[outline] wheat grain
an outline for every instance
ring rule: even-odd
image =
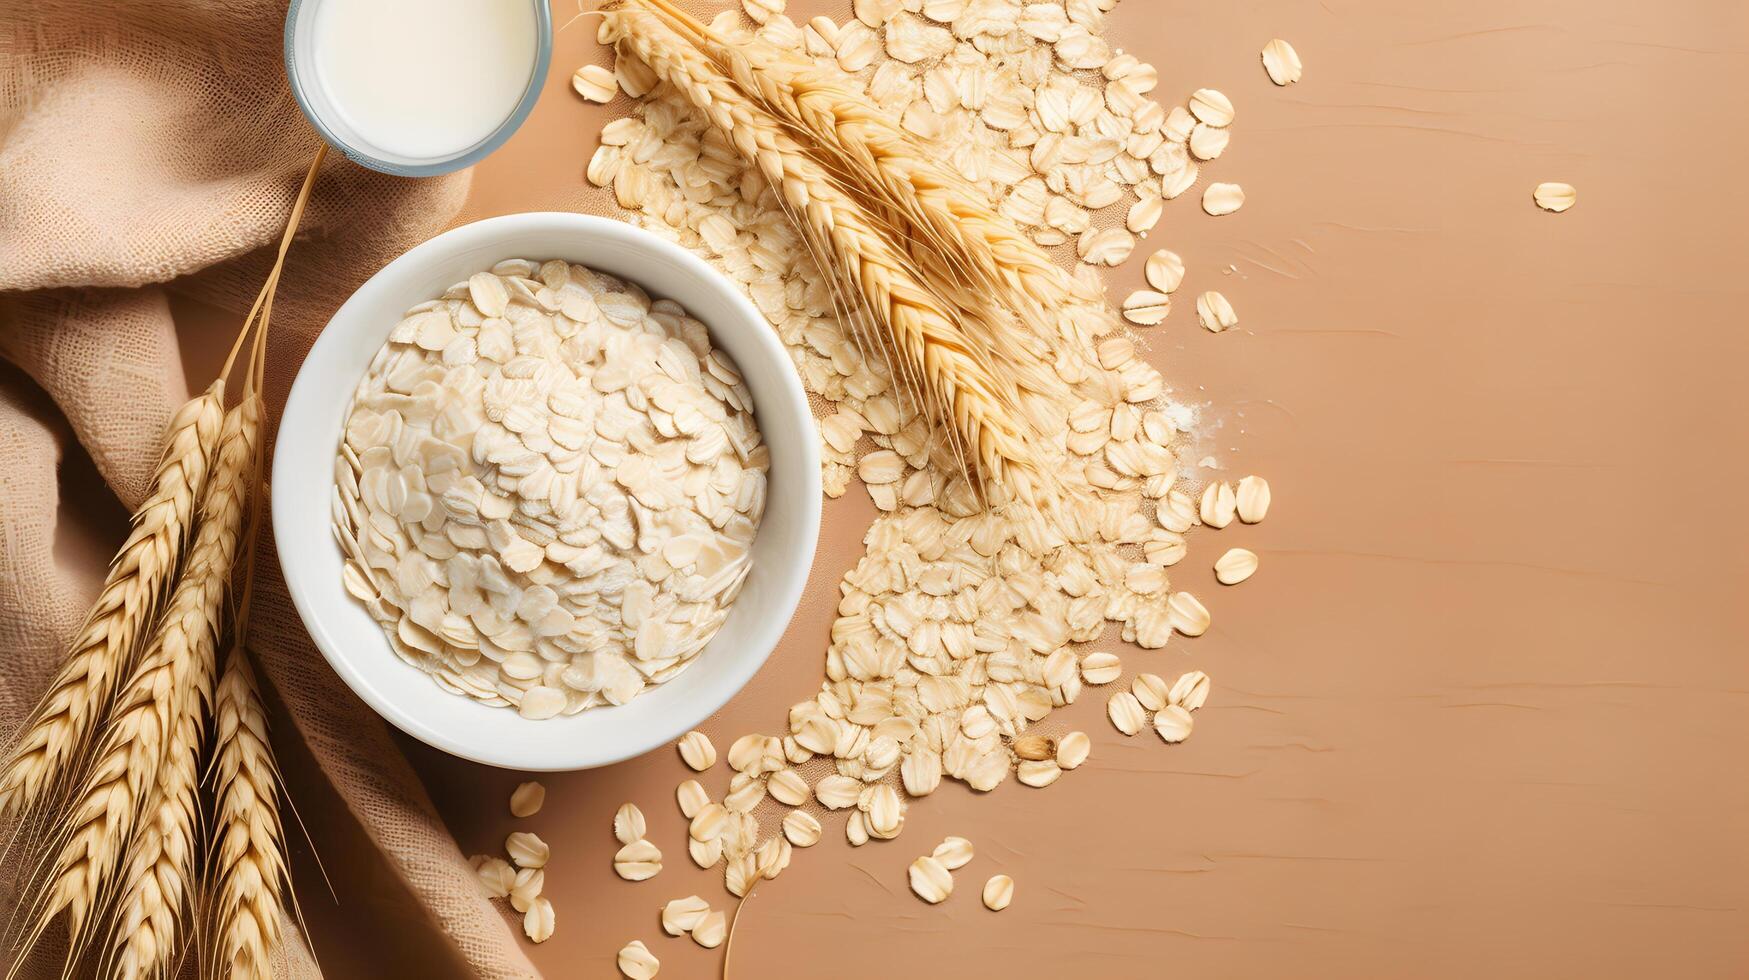
[[[222,379],[182,406],[172,418],[150,494],[134,514],[131,533],[116,556],[95,605],[72,644],[67,657],[6,762],[0,778],[0,815],[30,809],[42,803],[46,787],[67,773],[111,701],[117,682],[130,672],[138,638],[145,633],[171,579],[208,474],[209,459],[222,427],[224,385]]]
[[[242,646],[233,649],[215,699],[215,796],[217,801],[214,828],[216,936],[219,957],[225,976],[242,979],[271,976],[269,955],[278,942],[287,879],[283,845],[283,828],[278,811],[278,772],[268,739],[266,718],[258,687]]]
[[[608,15],[622,52],[643,62],[705,116],[749,162],[753,162],[797,218],[800,227],[885,326],[898,357],[915,373],[974,457],[987,485],[1002,486],[1028,500],[1041,481],[1023,424],[1011,409],[1017,397],[991,368],[991,360],[884,234],[874,220],[784,129],[780,122],[751,102],[724,73],[687,41],[646,10],[621,7]]]
[[[87,943],[89,918],[108,890],[119,857],[129,847],[146,803],[158,787],[160,770],[184,716],[205,703],[191,699],[190,692],[210,692],[215,665],[215,649],[230,576],[236,555],[261,415],[261,399],[251,391],[226,415],[216,457],[202,500],[195,538],[180,580],[149,645],[119,696],[92,770],[77,797],[37,910],[36,936],[60,910],[68,911],[75,953]]]
[[[169,740],[168,751],[140,831],[125,855],[120,904],[115,914],[115,975],[126,978],[162,977],[170,974],[177,943],[178,925],[183,916],[194,869],[196,814],[197,759],[204,727],[201,706],[211,694],[209,677],[208,688],[184,691],[181,715]]]

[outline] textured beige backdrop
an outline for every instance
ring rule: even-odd
[[[899,841],[848,849],[839,823],[747,903],[734,947],[734,977],[811,977],[1739,977],[1749,973],[1749,602],[1749,524],[1741,505],[1749,411],[1743,258],[1749,251],[1741,92],[1749,82],[1749,9],[1728,0],[1508,0],[1225,3],[1125,0],[1113,16],[1117,38],[1160,70],[1162,100],[1207,84],[1229,93],[1239,109],[1231,150],[1208,172],[1246,186],[1245,210],[1215,221],[1180,199],[1147,244],[1178,249],[1191,267],[1175,313],[1146,336],[1182,399],[1205,402],[1205,444],[1228,474],[1266,473],[1278,500],[1267,524],[1200,535],[1173,580],[1206,596],[1216,624],[1205,638],[1125,657],[1131,669],[1209,671],[1215,693],[1184,746],[1117,735],[1094,691],[1062,717],[1094,735],[1093,762],[1044,792],[1010,784],[983,799],[954,784],[914,807]],[[531,956],[552,977],[609,976],[621,944],[641,937],[663,961],[662,978],[716,977],[722,955],[660,933],[658,905],[694,891],[720,906],[729,896],[687,861],[672,788],[688,774],[670,751],[605,770],[547,777],[548,806],[530,825],[550,841],[557,934]],[[587,19],[560,34],[547,95],[519,137],[478,169],[466,219],[515,210],[605,208],[579,177],[606,111],[583,106],[566,85],[572,66],[602,57]],[[837,578],[855,559],[872,508],[857,488],[830,506],[807,602],[764,672],[706,730],[720,739],[780,725],[784,708],[817,685]],[[394,944],[395,923],[417,915],[382,875],[313,827],[345,901],[336,909],[305,861],[299,882],[324,967],[335,977],[417,973],[422,953]],[[496,851],[512,824],[503,802],[518,777],[408,747],[464,852]],[[947,833],[971,837],[979,851],[947,905],[929,909],[906,892],[904,867]],[[610,815],[625,800],[641,804],[669,861],[657,879],[632,885],[612,877]],[[1285,90],[1268,84],[1256,53],[1272,35],[1291,39],[1306,61],[1305,81]],[[1218,337],[1197,329],[1189,297],[1212,287],[1233,299],[1242,328]],[[1262,571],[1238,589],[1216,586],[1207,564],[1233,544],[1257,550]],[[1532,207],[1530,189],[1544,179],[1574,182],[1580,203],[1558,217]],[[1014,906],[992,915],[975,900],[983,877],[1001,871],[1017,879]],[[1117,296],[1140,284],[1141,252],[1113,278]]]

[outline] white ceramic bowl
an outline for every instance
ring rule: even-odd
[[[728,280],[688,251],[619,221],[567,213],[527,213],[487,219],[448,231],[401,255],[361,286],[333,316],[299,371],[280,424],[272,475],[272,517],[280,561],[292,598],[315,643],[347,684],[389,722],[429,745],[474,761],[523,770],[566,770],[611,764],[670,742],[714,713],[752,678],[774,647],[797,607],[815,552],[822,506],[818,438],[808,402],[787,352],[761,315]],[[601,706],[570,716],[531,722],[507,707],[488,707],[442,690],[426,675],[396,658],[379,626],[342,586],[343,557],[330,529],[334,463],[349,402],[369,363],[407,307],[432,298],[467,276],[508,258],[563,259],[638,283],[654,297],[676,300],[709,328],[714,343],[734,358],[754,398],[756,419],[772,456],[766,509],[753,548],[753,567],[721,630],[685,671],[622,706]]]

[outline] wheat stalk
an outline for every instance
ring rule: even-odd
[[[217,965],[224,976],[242,980],[270,977],[269,953],[278,944],[287,877],[283,848],[283,826],[278,812],[279,774],[268,739],[267,723],[256,681],[240,642],[232,651],[216,695],[215,810],[214,841]]]
[[[222,378],[177,411],[170,422],[164,451],[149,494],[133,516],[131,533],[114,559],[97,601],[73,642],[68,655],[0,771],[0,815],[29,810],[43,803],[46,789],[69,770],[108,707],[118,682],[131,671],[139,637],[146,633],[175,570],[207,477],[209,459],[222,426],[224,386]]]
[[[801,230],[817,243],[887,331],[893,349],[918,378],[972,453],[985,480],[1029,500],[1041,479],[1012,386],[995,371],[988,350],[968,333],[954,309],[924,283],[910,262],[863,207],[786,130],[782,123],[743,94],[726,74],[692,44],[647,10],[623,7],[608,14],[623,51],[643,62],[701,112],[766,179],[796,217]]]
[[[59,911],[68,911],[75,955],[90,942],[87,926],[108,895],[118,860],[128,848],[145,809],[160,785],[160,772],[188,714],[197,714],[212,687],[216,646],[240,530],[262,410],[261,398],[251,386],[240,403],[226,414],[214,464],[201,503],[196,534],[179,581],[148,647],[120,694],[92,769],[77,797],[34,914],[33,943]]]

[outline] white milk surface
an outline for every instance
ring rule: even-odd
[[[512,113],[525,91],[537,58],[537,25],[531,0],[321,0],[314,20],[313,41],[319,83],[334,107],[362,139],[385,153],[420,160],[451,157],[484,139]]]

